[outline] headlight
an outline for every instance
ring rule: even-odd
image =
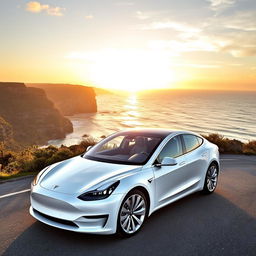
[[[37,174],[32,182],[33,187],[34,186],[38,184],[38,182],[42,175],[50,166],[45,167],[42,171],[41,171]]]
[[[108,184],[102,186],[95,190],[87,192],[79,196],[78,198],[84,201],[87,201],[100,200],[104,199],[110,196],[116,188],[119,185],[120,181],[117,181],[111,184],[108,183]]]

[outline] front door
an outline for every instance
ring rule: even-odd
[[[156,207],[168,202],[183,191],[184,177],[186,177],[186,159],[183,153],[182,145],[180,135],[170,138],[170,140],[164,147],[160,153],[156,160],[160,164],[164,157],[172,157],[176,159],[177,163],[175,166],[171,166],[153,167],[154,170],[156,191]]]

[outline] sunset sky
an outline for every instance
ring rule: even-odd
[[[0,29],[1,33],[0,50],[0,81],[68,83],[89,85],[112,89],[135,90],[165,88],[218,89],[247,90],[256,90],[256,0],[250,0],[126,0],[44,0],[36,1],[2,0],[0,11]]]

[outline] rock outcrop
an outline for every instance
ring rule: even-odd
[[[56,107],[62,114],[67,116],[76,114],[81,113],[90,113],[97,112],[97,107],[95,93],[93,88],[85,86],[80,85],[64,84],[28,84],[26,85],[43,89],[46,93],[47,97],[54,103]]]
[[[72,123],[66,118],[55,108],[53,103],[47,98],[44,90],[37,88],[27,87],[22,83],[12,83],[0,82],[0,115],[2,118],[0,132],[0,138],[5,139],[5,137],[12,136],[14,140],[23,145],[41,145],[47,143],[47,140],[64,138],[66,134],[73,131]]]

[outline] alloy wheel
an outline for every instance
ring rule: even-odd
[[[217,185],[218,175],[218,171],[216,166],[214,165],[210,166],[210,167],[207,172],[206,180],[207,184],[207,189],[210,191],[208,192],[213,192],[215,189]]]
[[[141,195],[137,194],[133,194],[127,198],[121,207],[120,216],[120,224],[123,231],[128,234],[132,234],[136,232],[142,225],[144,221],[146,214],[146,204],[145,200]]]

